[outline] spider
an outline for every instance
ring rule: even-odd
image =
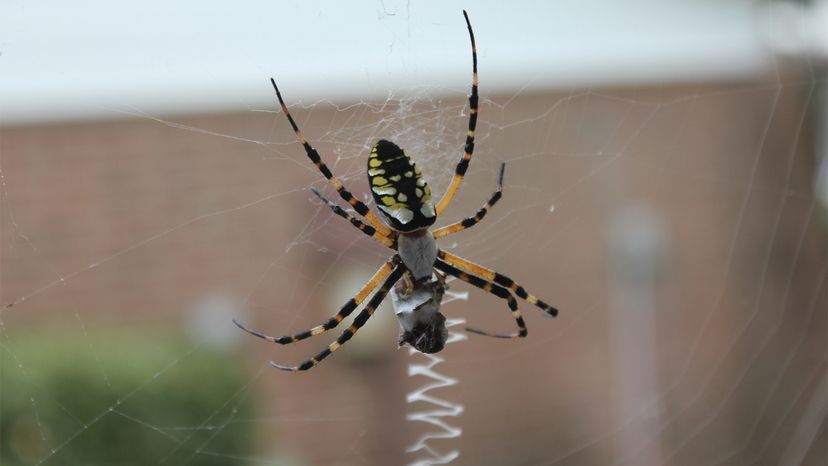
[[[399,344],[407,343],[424,353],[436,353],[444,347],[446,339],[445,317],[438,310],[444,290],[444,275],[450,275],[505,300],[518,327],[517,333],[491,333],[473,328],[465,328],[469,332],[499,338],[526,337],[527,329],[518,307],[514,294],[541,309],[549,316],[555,317],[559,311],[535,297],[507,276],[438,248],[435,239],[470,228],[480,222],[501,197],[505,164],[501,163],[495,192],[475,215],[432,231],[428,230],[452,200],[462,181],[472,158],[478,111],[478,79],[476,45],[472,27],[465,9],[463,13],[471,42],[473,71],[471,93],[469,97],[469,120],[464,152],[457,165],[448,189],[436,205],[432,201],[431,191],[419,168],[399,146],[387,140],[380,140],[372,147],[368,160],[367,174],[373,198],[386,223],[382,222],[366,205],[351,194],[333,174],[303,134],[292,117],[273,77],[271,81],[282,110],[309,158],[343,199],[361,218],[343,209],[314,188],[310,189],[336,213],[364,233],[396,252],[350,300],[342,306],[338,313],[320,325],[296,334],[273,337],[248,328],[234,320],[238,327],[255,336],[274,343],[291,344],[323,333],[336,327],[358,307],[379,284],[379,289],[339,338],[313,357],[295,366],[287,366],[270,361],[274,367],[288,371],[304,371],[316,366],[352,338],[369,319],[396,283],[395,293],[412,310],[399,319],[404,331]]]

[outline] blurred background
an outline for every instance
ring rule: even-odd
[[[825,202],[828,198],[826,61],[828,56],[828,2],[660,0],[517,2],[248,2],[244,4],[148,1],[132,4],[7,0],[0,5],[0,449],[2,465],[118,464],[123,465],[351,465],[440,464],[441,457],[459,465],[816,465],[828,459],[828,406]],[[335,215],[307,190],[311,185],[336,198],[303,151],[278,108],[268,78],[275,77],[299,125],[338,177],[358,196],[366,196],[365,165],[369,148],[380,137],[396,141],[419,163],[436,193],[443,192],[463,151],[472,60],[462,9],[468,9],[478,44],[481,104],[475,157],[457,197],[438,224],[454,222],[477,211],[494,189],[499,162],[506,161],[503,199],[476,228],[440,240],[441,247],[507,274],[562,312],[552,320],[522,301],[529,338],[507,342],[472,335],[446,347],[431,377],[410,373],[409,366],[431,361],[396,348],[398,325],[388,304],[346,346],[308,373],[291,374],[272,369],[268,362],[299,363],[329,344],[338,331],[285,348],[240,332],[231,318],[274,336],[305,330],[334,314],[391,254]],[[513,322],[503,301],[455,281],[450,290],[469,296],[443,304],[443,313],[493,331],[508,331]],[[444,386],[427,392],[436,399],[407,401],[436,376]],[[435,408],[459,415],[416,421],[410,414]],[[448,438],[417,441],[448,428]]]

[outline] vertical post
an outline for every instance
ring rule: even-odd
[[[651,403],[659,394],[656,359],[657,355],[654,294],[662,264],[666,240],[661,223],[650,209],[640,206],[622,208],[612,221],[609,240],[611,260],[609,281],[609,315],[614,375],[613,389],[615,422],[619,428],[614,456],[639,464],[661,464],[660,438],[659,434],[661,406]],[[642,414],[641,409],[649,405],[650,409]]]

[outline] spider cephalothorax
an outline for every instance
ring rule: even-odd
[[[469,124],[463,153],[446,192],[437,204],[433,203],[430,189],[417,166],[402,149],[392,142],[381,140],[372,148],[368,161],[368,176],[372,194],[379,210],[388,222],[388,227],[362,202],[357,199],[332,173],[318,153],[305,138],[289,111],[274,80],[271,80],[281,107],[306,154],[344,201],[352,207],[361,218],[343,209],[323,196],[318,190],[312,189],[336,214],[344,218],[361,231],[396,252],[352,298],[332,317],[320,325],[296,334],[272,337],[250,329],[235,321],[240,328],[260,338],[279,344],[288,344],[303,340],[335,328],[346,318],[379,286],[376,292],[346,330],[333,342],[313,357],[296,366],[287,366],[271,362],[274,367],[290,371],[302,371],[312,368],[351,339],[368,320],[398,281],[404,278],[407,284],[400,299],[392,295],[398,305],[397,313],[403,332],[400,344],[407,343],[423,352],[434,353],[444,348],[447,336],[445,318],[439,311],[444,290],[440,273],[452,276],[505,300],[518,328],[517,333],[491,333],[471,328],[465,329],[474,333],[501,338],[526,337],[527,330],[514,295],[542,309],[549,316],[556,316],[558,311],[529,293],[509,277],[438,248],[435,239],[470,228],[480,222],[490,209],[501,197],[504,163],[500,168],[496,191],[475,215],[432,231],[428,230],[454,197],[472,159],[478,108],[478,82],[476,44],[468,15],[464,12],[472,49],[472,85],[469,100]],[[438,277],[437,281],[432,280],[432,274]]]

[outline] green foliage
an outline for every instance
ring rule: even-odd
[[[161,332],[140,332],[110,329],[81,336],[67,337],[58,332],[39,332],[28,335],[2,333],[0,365],[0,464],[10,466],[29,464],[60,465],[146,465],[150,464],[227,465],[248,454],[252,438],[251,423],[233,422],[250,416],[249,393],[242,389],[250,377],[244,373],[239,355],[199,349],[179,335]]]

